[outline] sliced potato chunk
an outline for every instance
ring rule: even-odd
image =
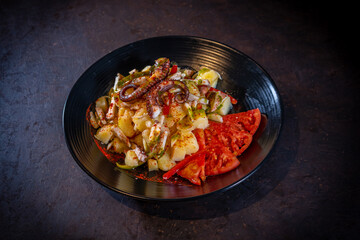
[[[140,134],[136,135],[134,138],[133,137],[130,141],[134,143],[141,148],[144,149],[143,137],[142,134]]]
[[[156,161],[158,161],[158,165],[159,169],[163,170],[164,171],[168,171],[177,164],[176,163],[176,162],[171,159],[170,156],[170,148],[168,148],[165,152],[163,156]]]
[[[221,115],[216,113],[211,113],[207,115],[208,119],[210,119],[210,120],[222,123],[223,121],[223,119]]]
[[[180,136],[180,137],[174,144],[172,148],[171,157],[172,161],[179,161],[183,159],[184,159],[185,155],[189,155],[194,153],[198,151],[199,150],[199,146],[196,139],[195,135],[190,131],[181,131]]]
[[[221,115],[223,115],[223,116],[228,114],[232,108],[231,100],[230,97],[225,97],[218,108],[217,108],[215,112]]]
[[[131,137],[135,135],[135,132],[133,124],[130,110],[125,110],[121,115],[119,111],[118,122],[118,126],[123,132],[127,137]]]
[[[166,116],[165,121],[165,125],[169,127],[169,128],[173,127],[175,123],[176,123],[182,119],[187,115],[187,112],[185,111],[184,110],[180,104],[172,104],[169,110],[169,115]]]
[[[197,77],[194,79],[197,80],[205,79],[209,80],[210,84],[211,87],[216,88],[217,83],[220,78],[221,80],[220,74],[217,72],[206,67],[202,67],[199,71]]]
[[[107,98],[106,96],[101,96],[103,97],[98,98],[95,103],[95,107],[101,108],[104,112],[105,114],[108,110],[108,106],[109,107],[108,103]]]
[[[126,152],[125,163],[128,166],[132,167],[136,167],[140,165],[138,158],[134,150],[130,150]]]
[[[118,138],[116,137],[114,137],[113,141],[110,142],[107,147],[107,150],[118,153],[123,153],[127,148],[128,150],[128,146]]]
[[[199,109],[194,111],[193,110],[194,118],[193,125],[195,129],[197,128],[204,129],[208,127],[209,126],[208,119],[206,115],[205,110],[201,109]]]
[[[158,171],[159,169],[157,160],[153,159],[150,159],[146,162],[148,162],[148,170],[151,171]]]
[[[195,128],[191,119],[189,116],[186,116],[186,117],[179,121],[176,126],[179,131],[191,131],[195,129]]]
[[[132,119],[132,120],[134,124],[134,129],[141,132],[148,128],[146,122],[149,121],[153,121],[147,113],[146,108],[141,108],[137,111],[136,111]]]
[[[112,125],[106,125],[97,130],[97,133],[95,134],[95,138],[102,142],[102,143],[106,144],[110,143],[109,142],[112,138],[114,134],[113,133],[112,129]]]

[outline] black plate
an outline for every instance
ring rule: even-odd
[[[140,199],[159,200],[176,200],[193,198],[228,189],[240,183],[258,169],[274,145],[278,137],[282,122],[282,107],[278,91],[270,76],[253,60],[241,52],[224,44],[203,38],[180,36],[169,36],[146,39],[122,47],[106,55],[90,67],[78,80],[73,87],[66,101],[63,112],[63,125],[65,136],[69,150],[76,161],[87,174],[104,186],[119,193]],[[92,138],[89,125],[86,120],[86,111],[89,105],[99,97],[106,94],[113,84],[117,73],[127,74],[131,70],[135,68],[140,69],[147,65],[151,65],[158,57],[167,57],[181,65],[196,67],[207,66],[219,72],[223,79],[218,85],[219,89],[228,91],[238,100],[238,104],[234,107],[233,112],[239,112],[258,107],[263,114],[262,124],[251,145],[240,158],[242,164],[237,169],[225,174],[213,177],[208,177],[205,183],[201,186],[185,186],[142,180],[125,171],[115,171],[113,166],[98,149]]]

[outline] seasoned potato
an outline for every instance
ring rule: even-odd
[[[181,131],[180,136],[180,137],[174,144],[172,148],[171,155],[171,159],[174,161],[179,161],[183,159],[184,159],[185,155],[189,155],[194,153],[198,151],[199,150],[199,146],[197,140],[195,136],[192,132],[188,131]]]
[[[220,105],[216,110],[215,112],[223,116],[228,114],[232,108],[231,100],[230,97],[225,97]]]
[[[201,109],[200,109],[193,111],[194,115],[194,119],[193,124],[194,128],[198,128],[203,129],[207,128],[209,126],[208,119],[206,115],[205,110]]]
[[[222,123],[223,121],[223,119],[221,115],[216,113],[211,113],[207,115],[208,119],[210,119],[210,120]]]
[[[202,67],[199,71],[197,77],[194,79],[197,80],[205,79],[209,80],[211,87],[216,88],[217,83],[220,78],[220,74],[217,72],[206,67]]]
[[[107,149],[113,152],[119,153],[123,153],[126,149],[128,149],[127,145],[118,138],[116,137],[114,137],[113,141],[109,143]]]
[[[158,164],[157,160],[153,159],[149,159],[148,162],[148,170],[151,171],[155,171],[159,170]]]
[[[162,157],[158,159],[158,165],[159,169],[164,170],[162,171],[167,171],[169,170],[176,165],[175,161],[173,161],[170,157],[170,148],[167,149]]]
[[[107,98],[105,96],[101,96],[103,97],[98,98],[95,103],[95,107],[101,108],[106,114],[107,111],[109,106],[108,103]]]
[[[112,130],[112,125],[106,125],[97,130],[97,133],[95,134],[95,138],[102,142],[102,143],[106,144],[110,143],[109,142],[112,138],[114,134]]]
[[[148,121],[152,121],[152,119],[148,116],[150,115],[141,116],[143,117],[138,117],[135,115],[132,120],[133,120],[134,124],[134,129],[141,132],[145,130],[147,127],[146,122]]]
[[[181,120],[179,122],[178,121],[176,126],[179,131],[186,131],[184,130],[191,131],[195,129],[195,128],[191,119],[189,116],[187,116],[185,117]]]
[[[143,141],[143,137],[142,134],[140,134],[136,135],[133,139],[132,137],[131,142],[135,143],[136,145],[143,149],[144,149]]]
[[[137,156],[135,152],[136,151],[130,150],[126,152],[125,163],[128,166],[135,167],[139,165],[139,161]]]
[[[131,111],[129,110],[124,110],[123,114],[120,114],[119,112],[118,121],[118,126],[123,132],[127,137],[131,137],[135,135],[135,132],[133,124],[131,115]]]
[[[187,114],[186,110],[185,112],[182,106],[178,104],[172,104],[170,108],[169,114],[165,119],[165,123],[170,129],[176,123],[186,116]]]

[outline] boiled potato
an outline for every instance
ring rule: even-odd
[[[170,157],[170,148],[169,148],[165,151],[164,155],[157,160],[159,169],[163,170],[164,171],[168,171],[176,165],[175,161],[173,161]]]
[[[159,169],[158,165],[158,161],[154,159],[150,159],[146,162],[148,162],[148,170],[151,171],[158,171]]]
[[[220,74],[217,72],[206,67],[202,67],[199,71],[197,77],[196,76],[195,80],[205,79],[209,80],[210,84],[211,87],[216,88],[217,83],[220,78],[221,80]]]
[[[189,155],[194,153],[198,151],[199,150],[199,146],[196,138],[194,134],[190,131],[181,131],[180,133],[180,137],[174,144],[172,148],[171,155],[171,159],[174,161],[179,161],[184,159],[185,155]]]
[[[134,129],[141,132],[148,128],[146,124],[147,121],[152,121],[152,120],[148,114],[146,108],[140,108],[140,109],[136,111],[132,119],[132,120],[134,124]]]
[[[193,124],[194,128],[198,128],[203,129],[207,128],[209,125],[208,119],[206,115],[205,110],[201,109],[199,109],[194,111],[193,110],[194,117]]]
[[[121,115],[119,112],[118,121],[118,126],[127,137],[131,137],[135,135],[135,132],[133,124],[131,115],[132,115],[130,110],[124,110],[124,111]]]
[[[136,135],[134,138],[133,137],[130,141],[134,143],[141,148],[144,149],[143,138],[142,134],[140,134]]]
[[[130,150],[126,152],[125,163],[127,166],[134,167],[139,166],[139,161],[137,156],[134,150]]]
[[[108,144],[110,140],[111,140],[114,135],[113,131],[112,130],[112,125],[106,125],[97,130],[97,133],[95,134],[95,138],[102,142],[102,143],[107,144]]]
[[[123,153],[126,149],[128,149],[127,145],[118,138],[116,137],[114,137],[113,141],[109,143],[107,149],[113,152],[119,153]]]
[[[179,131],[185,131],[183,130],[191,131],[195,129],[192,119],[188,116],[185,117],[181,120],[178,122],[177,122],[176,126]]]
[[[222,123],[223,121],[223,119],[221,115],[216,113],[211,113],[207,115],[208,119],[210,119],[210,120]]]
[[[109,107],[107,99],[107,97],[103,96],[99,98],[98,98],[95,103],[95,107],[101,108],[104,112],[105,114],[108,110],[108,106]]]
[[[225,97],[218,108],[217,108],[215,112],[221,115],[223,115],[223,116],[228,114],[232,108],[231,100],[230,97]]]
[[[187,113],[180,104],[172,104],[170,108],[169,114],[165,119],[165,125],[166,125],[170,128],[174,126],[174,124],[181,120],[182,119],[187,115]]]

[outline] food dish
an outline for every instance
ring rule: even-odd
[[[160,181],[166,183],[174,183],[170,180],[174,176],[181,177],[196,185],[200,185],[205,182],[207,177],[223,174],[236,168],[240,163],[238,157],[248,148],[261,121],[261,112],[257,109],[228,115],[233,105],[238,101],[229,94],[216,89],[217,84],[221,79],[221,75],[217,72],[204,66],[197,70],[191,67],[183,67],[165,57],[155,60],[154,65],[148,65],[142,69],[134,69],[125,75],[118,73],[114,80],[114,85],[106,95],[100,97],[90,105],[86,114],[97,145],[107,158],[116,168],[129,170],[137,168],[143,168],[142,176],[146,176],[147,180]],[[148,179],[151,171],[160,171],[155,174],[161,175],[164,171],[162,178],[154,179]]]
[[[116,50],[102,58],[87,70],[78,80],[71,91],[64,107],[63,124],[65,135],[69,149],[78,164],[92,177],[103,185],[117,192],[141,199],[174,200],[193,198],[233,187],[248,177],[259,167],[274,145],[279,134],[282,120],[282,109],[279,95],[273,82],[268,74],[254,61],[242,53],[228,46],[211,40],[194,37],[171,36],[148,39],[136,42]],[[119,171],[113,171],[113,165],[106,160],[93,141],[85,117],[85,113],[88,106],[95,99],[105,94],[112,86],[114,76],[119,72],[129,72],[133,67],[138,68],[149,64],[160,56],[167,56],[171,59],[176,59],[179,65],[199,67],[205,65],[217,71],[224,77],[219,85],[219,89],[226,89],[240,101],[232,111],[237,112],[259,107],[263,115],[265,126],[260,126],[262,134],[255,134],[254,141],[243,156],[242,165],[235,170],[215,178],[207,179],[206,183],[200,187],[167,184],[159,182],[146,181],[137,177],[125,170]]]

